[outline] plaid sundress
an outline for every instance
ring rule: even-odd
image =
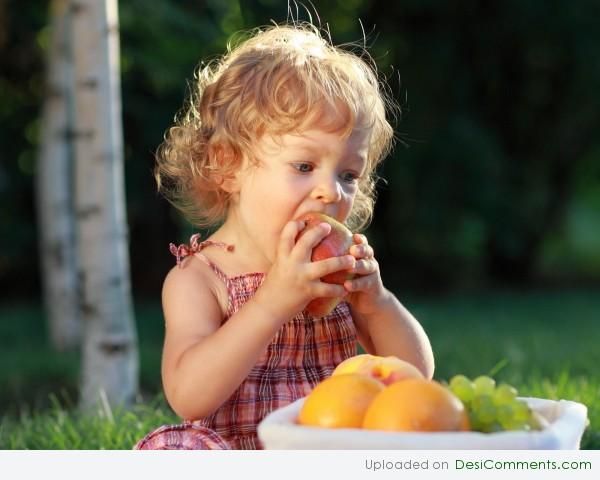
[[[195,421],[185,421],[181,424],[163,426],[147,435],[135,445],[134,449],[262,449],[257,436],[257,424],[269,413],[307,395],[319,382],[330,376],[336,366],[344,360],[356,354],[356,332],[348,304],[342,301],[328,316],[316,318],[302,312],[283,325],[276,334],[247,377],[230,397],[211,416]],[[230,277],[226,276],[213,262],[199,252],[205,247],[211,245],[231,249],[232,247],[211,241],[197,242],[198,236],[193,236],[190,246],[170,247],[180,263],[184,256],[193,255],[205,262],[226,285],[228,293],[228,307],[224,322],[241,308],[253,296],[264,280],[264,273],[251,273]]]

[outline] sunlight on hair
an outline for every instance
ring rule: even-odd
[[[347,137],[356,129],[369,130],[371,139],[366,174],[361,178],[353,209],[347,221],[349,228],[362,229],[370,222],[373,209],[377,166],[389,152],[394,140],[393,128],[387,119],[388,114],[395,118],[399,110],[383,80],[379,79],[374,61],[362,45],[348,44],[338,48],[329,41],[328,32],[310,23],[295,21],[291,24],[273,25],[239,33],[229,40],[226,53],[221,57],[200,67],[186,106],[167,133],[165,140],[159,148],[155,173],[160,191],[197,227],[211,227],[224,220],[228,206],[229,196],[220,186],[224,180],[239,170],[244,159],[253,160],[253,146],[265,134],[300,133],[310,128],[318,128]]]

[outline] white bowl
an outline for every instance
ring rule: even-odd
[[[305,398],[300,399],[287,406],[272,412],[258,426],[258,435],[265,449],[369,449],[387,450],[400,449],[414,449],[418,450],[441,449],[457,450],[464,449],[484,450],[489,449],[515,450],[528,449],[553,449],[570,450],[579,448],[581,438],[587,424],[587,408],[581,403],[563,400],[556,401],[529,397],[520,397],[549,421],[549,426],[541,431],[510,431],[494,433],[466,432],[389,432],[355,429],[332,429],[302,426],[295,423],[297,417]]]

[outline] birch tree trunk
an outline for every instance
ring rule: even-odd
[[[75,73],[76,165],[75,171],[79,272],[83,329],[82,373],[80,406],[86,411],[98,405],[99,400],[107,400],[111,406],[132,404],[138,389],[138,364],[137,341],[131,298],[128,245],[125,205],[122,126],[121,113],[117,0],[71,0],[73,20]]]
[[[46,59],[46,90],[42,115],[41,140],[38,156],[36,180],[36,193],[42,278],[46,316],[51,344],[58,350],[64,350],[79,346],[80,336],[80,324],[78,316],[75,228],[73,214],[73,181],[72,174],[73,154],[72,133],[73,123],[72,52],[70,48],[70,17],[68,0],[53,0],[50,6],[51,40]]]

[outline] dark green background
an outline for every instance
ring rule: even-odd
[[[335,43],[363,42],[362,21],[371,53],[404,113],[395,126],[401,140],[382,168],[374,220],[367,233],[380,262],[384,281],[423,324],[436,354],[436,379],[444,380],[459,372],[473,377],[487,373],[516,386],[521,394],[553,399],[566,398],[587,404],[591,424],[581,446],[600,449],[599,361],[600,263],[600,4],[598,0],[559,1],[341,0],[315,3],[322,26],[328,26]],[[167,243],[186,240],[194,230],[154,191],[153,154],[185,97],[187,85],[200,61],[222,53],[228,38],[236,31],[287,19],[287,0],[233,1],[120,0],[121,57],[127,200],[133,289],[141,359],[141,401],[161,397],[160,361],[163,331],[159,292],[165,273],[175,264]],[[42,421],[27,422],[28,410],[44,412],[58,399],[70,409],[77,399],[80,352],[57,352],[49,345],[41,302],[35,205],[33,191],[40,110],[44,92],[44,62],[49,40],[47,0],[0,0],[0,365],[0,445],[6,446],[11,422],[36,441],[18,443],[19,448],[62,448],[63,430],[50,423],[51,434],[30,425],[47,425]],[[165,422],[162,416],[139,415],[132,435],[138,436]],[[111,448],[115,443],[100,443],[84,423],[82,437],[96,439],[88,448]],[[308,20],[306,10],[299,8],[299,19]],[[119,443],[119,448],[130,448],[132,440]]]
[[[426,293],[506,286],[575,285],[597,286],[600,279],[600,28],[600,2],[590,0],[566,1],[518,0],[498,2],[432,0],[375,1],[345,0],[334,2],[315,2],[322,25],[329,27],[335,44],[363,40],[360,19],[367,34],[366,43],[404,112],[396,127],[401,140],[379,173],[388,181],[380,184],[374,222],[367,232],[382,266],[384,281],[392,288]],[[286,19],[287,1],[213,1],[121,0],[120,7],[127,202],[134,295],[136,299],[157,298],[165,272],[174,264],[167,247],[169,241],[183,241],[193,231],[156,192],[152,177],[153,153],[186,95],[186,85],[199,61],[222,52],[229,36],[239,30]],[[3,302],[40,297],[33,183],[43,85],[43,65],[49,38],[47,1],[0,0],[0,289]],[[309,19],[302,6],[298,17]]]

